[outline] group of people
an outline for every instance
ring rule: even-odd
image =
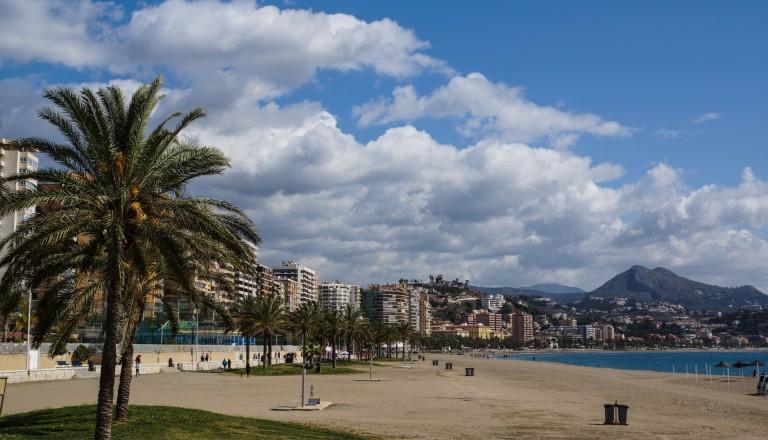
[[[223,359],[222,362],[222,368],[226,370],[231,370],[231,365],[232,363],[230,359]]]

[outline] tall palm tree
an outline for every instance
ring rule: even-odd
[[[331,346],[331,353],[332,367],[336,369],[336,356],[337,338],[341,335],[343,324],[343,312],[326,309],[323,319],[323,325],[326,336],[330,342]]]
[[[263,365],[264,370],[271,364],[272,350],[272,336],[283,334],[287,326],[287,318],[283,306],[281,297],[277,294],[272,293],[265,296],[259,297],[254,315],[253,329],[255,333],[260,333],[263,338],[263,351],[265,358]]]
[[[42,168],[32,173],[7,177],[8,181],[31,179],[56,185],[43,190],[27,189],[10,191],[0,209],[0,216],[34,206],[47,207],[0,243],[0,248],[14,243],[0,265],[9,268],[0,284],[10,283],[9,274],[18,273],[24,264],[41,273],[40,264],[48,264],[51,272],[56,265],[44,261],[49,248],[66,242],[80,248],[80,258],[56,263],[63,270],[94,271],[97,258],[103,257],[102,272],[105,308],[103,359],[97,403],[95,439],[111,438],[117,339],[127,273],[134,270],[147,274],[152,260],[159,258],[166,269],[190,291],[195,288],[185,262],[214,248],[219,255],[236,256],[243,267],[256,261],[252,250],[242,239],[259,244],[260,238],[251,222],[241,210],[226,202],[189,196],[186,192],[187,185],[197,177],[222,173],[229,165],[228,159],[216,148],[200,147],[179,137],[188,125],[206,114],[201,108],[185,114],[174,113],[165,118],[153,129],[149,129],[150,117],[161,98],[162,77],[154,81],[139,88],[127,103],[120,89],[114,86],[93,91],[84,87],[79,93],[67,88],[48,89],[43,95],[57,108],[45,107],[39,111],[40,117],[54,125],[64,137],[65,144],[38,138],[28,138],[17,141],[22,148],[35,148],[58,164],[58,168]],[[175,119],[176,126],[168,128]]]
[[[306,362],[307,356],[307,340],[314,332],[318,330],[321,322],[322,314],[322,310],[320,305],[317,301],[302,302],[297,309],[289,314],[289,328],[296,334],[301,336],[302,361]]]
[[[255,324],[258,313],[259,305],[259,298],[252,295],[247,295],[236,299],[230,312],[234,321],[234,327],[242,336],[246,342],[246,365],[250,365],[250,339],[257,333]]]
[[[413,335],[413,329],[409,322],[402,322],[395,325],[395,333],[403,343],[402,355],[402,359],[405,360],[405,356],[407,343]]]
[[[362,333],[367,325],[367,320],[363,315],[362,311],[354,308],[350,305],[347,305],[344,311],[342,326],[342,331],[345,337],[346,348],[350,355],[348,359],[351,362],[352,353],[354,353],[354,344]]]

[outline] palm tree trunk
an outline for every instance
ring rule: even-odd
[[[117,303],[122,292],[119,280],[113,280],[111,288],[107,287],[107,307],[104,325],[105,331],[105,338],[102,353],[102,362],[100,374],[99,389],[97,401],[95,435],[95,440],[106,440],[111,439],[111,435],[114,389],[114,382],[117,352],[116,348],[119,314]]]
[[[272,342],[271,333],[268,333],[268,340],[267,344],[268,350],[269,355],[267,357],[267,361],[270,366],[271,366],[272,362]]]
[[[130,389],[132,378],[133,358],[134,348],[132,342],[126,349],[121,358],[121,363],[120,380],[118,386],[118,392],[117,396],[115,420],[120,421],[128,421],[128,408]]]
[[[332,353],[331,357],[332,359],[332,366],[335,370],[336,366],[336,337],[332,335],[331,339],[331,343]]]
[[[140,300],[138,314],[134,320],[129,340],[129,344],[121,358],[121,365],[120,380],[118,385],[117,406],[115,420],[120,421],[128,421],[128,409],[131,383],[132,379],[133,358],[134,348],[133,344],[144,309],[144,300]]]
[[[246,357],[245,361],[247,366],[250,362],[250,336],[245,336],[246,340]]]
[[[262,368],[265,369],[267,368],[267,335],[266,333],[262,333],[263,341],[263,349],[262,354],[263,352],[262,358],[263,362],[262,363]]]

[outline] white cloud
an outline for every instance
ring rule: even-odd
[[[26,62],[37,61],[53,63],[78,68],[101,65],[110,57],[110,39],[109,24],[120,18],[122,13],[120,8],[112,3],[98,2],[87,0],[63,2],[41,0],[29,1],[0,0],[0,27],[3,31],[3,36],[0,40],[0,62]]]
[[[594,114],[566,112],[551,106],[540,106],[525,99],[521,88],[490,82],[481,73],[473,73],[464,77],[455,75],[447,85],[437,89],[427,96],[419,96],[412,86],[399,87],[394,90],[391,99],[380,99],[355,108],[353,112],[361,126],[376,124],[388,124],[399,121],[410,121],[421,118],[456,118],[461,124],[456,128],[467,137],[495,136],[507,142],[533,142],[546,138],[555,147],[566,147],[574,143],[578,136],[585,133],[600,136],[628,136],[633,130],[613,121],[607,121]]]
[[[694,124],[698,124],[707,122],[717,120],[721,118],[721,115],[717,113],[711,112],[710,113],[706,113],[700,116],[695,120],[694,119]]]
[[[687,132],[684,130],[678,130],[663,128],[655,130],[654,135],[661,137],[672,139],[677,138]]]
[[[686,170],[667,164],[655,164],[643,178],[613,188],[603,184],[625,176],[622,165],[598,161],[565,149],[582,136],[628,136],[633,129],[590,113],[578,113],[528,101],[520,88],[491,82],[479,73],[452,77],[430,93],[420,96],[412,85],[396,88],[391,98],[371,101],[354,111],[360,125],[387,124],[387,130],[364,143],[341,128],[328,103],[291,97],[297,86],[314,80],[318,69],[363,70],[398,78],[427,71],[451,72],[445,64],[424,54],[428,44],[388,19],[367,23],[350,16],[255,7],[253,2],[169,1],[139,10],[115,28],[120,9],[82,0],[67,9],[54,2],[1,2],[6,13],[0,23],[16,35],[20,30],[18,21],[28,22],[27,39],[1,39],[2,62],[23,63],[34,60],[86,69],[89,87],[114,82],[130,93],[162,63],[168,72],[187,80],[166,89],[158,114],[204,106],[211,116],[193,124],[187,134],[205,145],[221,146],[234,165],[225,175],[201,181],[194,191],[235,202],[249,213],[265,236],[259,258],[268,265],[294,259],[317,269],[320,278],[362,283],[383,282],[440,273],[486,285],[522,285],[551,280],[591,289],[632,265],[664,266],[690,278],[723,284],[752,283],[768,288],[768,279],[761,267],[768,253],[764,230],[768,224],[768,184],[746,168],[739,186],[688,188],[685,183]],[[34,115],[41,105],[40,91],[56,82],[53,77],[0,78],[0,107],[5,137],[40,135],[53,138],[56,134]],[[469,138],[464,149],[438,142],[430,132],[398,123],[423,118],[444,118]],[[555,149],[531,147],[531,143],[546,143]],[[126,74],[111,80],[110,70]]]

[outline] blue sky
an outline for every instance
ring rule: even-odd
[[[0,23],[6,31],[0,46],[0,136],[57,135],[35,117],[43,88],[58,85],[97,87],[114,82],[129,90],[161,73],[166,76],[166,98],[159,113],[204,106],[211,115],[187,134],[204,144],[220,146],[233,160],[233,168],[224,176],[201,183],[194,190],[235,202],[248,212],[265,236],[259,259],[268,266],[289,259],[317,269],[320,279],[364,284],[439,274],[488,286],[518,286],[555,281],[589,290],[635,264],[666,267],[685,277],[726,286],[750,283],[767,292],[768,210],[765,120],[768,113],[768,3],[758,1],[534,2],[510,1],[461,2],[235,1],[70,2],[65,9],[60,3],[0,0]]]

